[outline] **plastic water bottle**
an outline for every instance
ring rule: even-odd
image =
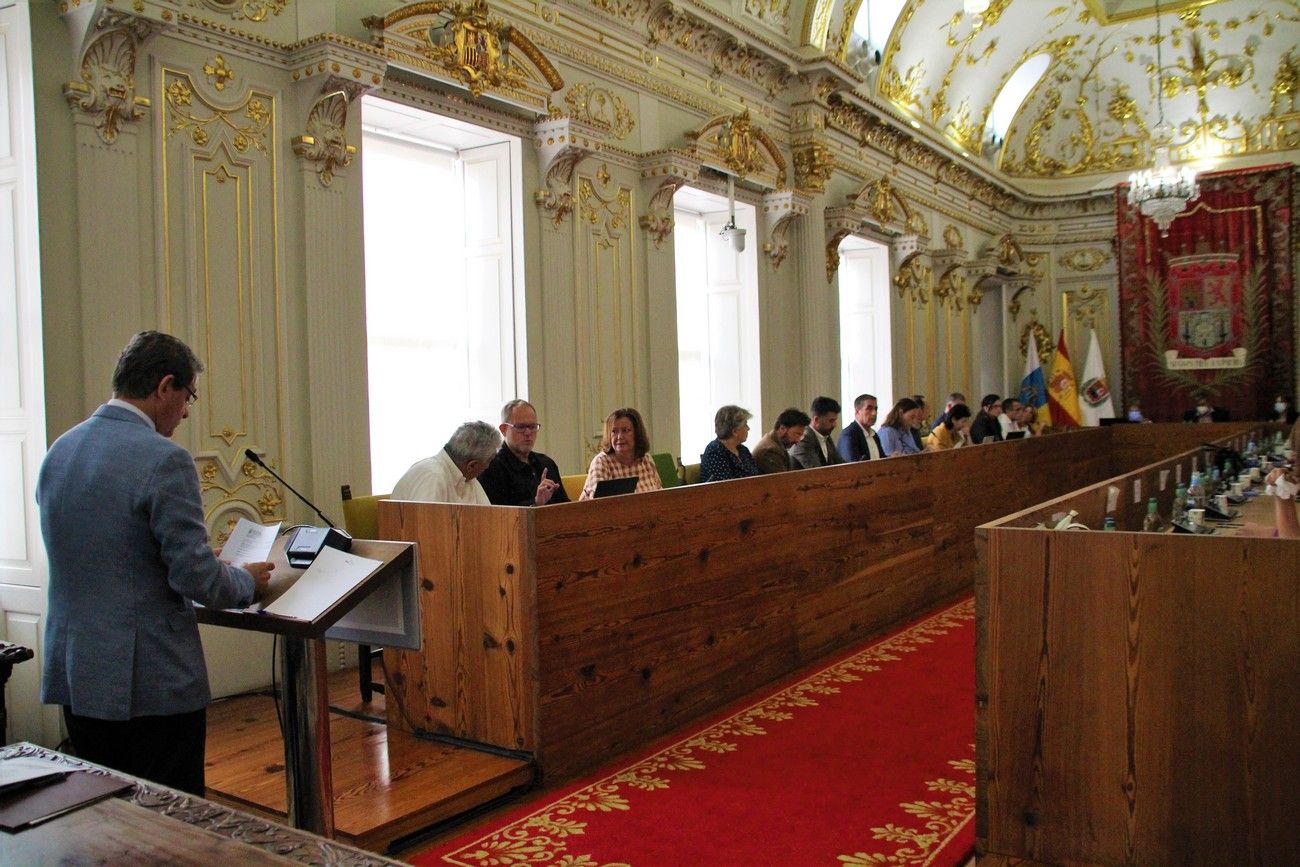
[[[1185,523],[1187,519],[1188,500],[1187,489],[1184,485],[1177,485],[1175,493],[1175,497],[1172,509],[1171,520],[1175,523]]]
[[[1159,532],[1163,529],[1161,520],[1159,515],[1157,499],[1153,497],[1148,499],[1147,508],[1147,512],[1143,524],[1143,532]]]
[[[1186,497],[1189,508],[1205,508],[1207,500],[1204,484],[1200,473],[1193,473],[1186,493]]]
[[[1103,531],[1115,531],[1117,528],[1115,518],[1109,515],[1104,518]]]

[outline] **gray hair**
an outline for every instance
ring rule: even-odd
[[[112,389],[115,396],[126,398],[144,398],[154,391],[168,374],[174,377],[173,388],[189,387],[204,369],[204,365],[189,346],[175,336],[155,331],[143,331],[133,336],[119,356],[112,378]]]
[[[536,411],[536,407],[528,401],[521,398],[517,398],[509,401],[504,405],[501,411],[501,423],[508,424],[515,409],[525,406]]]
[[[486,463],[491,461],[502,444],[502,436],[496,428],[485,422],[473,421],[462,424],[452,435],[443,448],[459,468],[470,461],[476,460]]]
[[[720,439],[725,439],[730,436],[734,430],[744,424],[752,417],[752,413],[738,406],[732,405],[725,405],[719,409],[715,415],[715,434]]]

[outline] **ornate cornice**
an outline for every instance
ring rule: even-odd
[[[805,194],[789,190],[766,193],[762,200],[760,209],[766,238],[761,249],[774,269],[778,269],[788,253],[788,243],[787,233],[794,220],[807,215],[810,208],[810,197]]]
[[[673,196],[678,189],[697,180],[701,166],[699,159],[683,151],[665,150],[648,153],[642,158],[639,168],[642,181],[650,190],[647,212],[639,217],[639,225],[651,238],[657,249],[661,249],[663,242],[673,230],[675,223],[673,205]]]

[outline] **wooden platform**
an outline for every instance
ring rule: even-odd
[[[380,724],[334,712],[330,719],[337,838],[370,851],[384,852],[392,841],[492,800],[533,780],[534,770],[530,762],[424,740]],[[281,821],[287,820],[283,747],[272,699],[268,696],[248,696],[215,702],[208,711],[207,762],[208,798]],[[385,712],[383,695],[377,695],[369,705],[361,703],[353,670],[332,675],[330,682],[331,705],[348,711],[382,718]]]

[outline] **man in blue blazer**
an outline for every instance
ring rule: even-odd
[[[874,395],[863,394],[854,399],[854,421],[844,427],[838,440],[837,449],[844,462],[853,462],[880,458],[885,456],[878,437],[873,428],[878,412],[878,400]]]
[[[177,338],[157,332],[141,332],[121,352],[113,377],[113,399],[52,444],[39,474],[37,494],[50,574],[41,701],[61,705],[74,750],[82,758],[199,795],[204,793],[204,747],[209,684],[192,601],[216,608],[248,606],[269,581],[271,563],[253,563],[241,568],[222,563],[210,547],[192,455],[169,439],[197,397],[197,377],[204,367],[189,347]]]

